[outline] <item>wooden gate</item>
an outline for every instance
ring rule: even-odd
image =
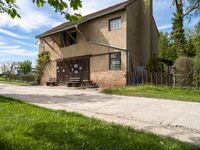
[[[90,80],[90,60],[89,56],[84,56],[86,57],[80,57],[67,59],[60,62],[57,62],[57,83],[60,85],[66,85],[66,84],[69,80],[69,79],[73,77],[77,77],[81,79],[81,81],[84,80]]]

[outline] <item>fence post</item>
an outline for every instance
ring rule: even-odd
[[[174,73],[173,75],[173,85],[175,88],[176,84],[176,77]]]
[[[148,71],[146,69],[146,83],[148,83]]]

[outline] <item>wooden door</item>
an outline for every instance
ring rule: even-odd
[[[69,79],[71,77],[77,77],[81,79],[82,80],[88,80],[90,79],[89,64],[89,57],[84,57],[80,58],[76,58],[69,60],[68,66],[69,70],[69,77],[68,75]]]
[[[77,77],[81,79],[82,80],[90,80],[90,58],[88,57],[77,57],[79,58],[74,58],[63,60],[65,61],[57,62],[57,83],[60,85],[65,85],[69,81],[70,77]]]

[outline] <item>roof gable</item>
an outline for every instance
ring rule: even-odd
[[[78,24],[84,23],[91,20],[101,17],[105,15],[111,14],[111,13],[125,9],[127,5],[128,5],[134,1],[132,0],[128,0],[124,2],[123,2],[107,8],[101,10],[91,14],[85,16],[78,22],[72,23],[74,22],[67,22],[62,24],[47,31],[35,37],[38,38],[45,37],[59,32],[73,28]]]

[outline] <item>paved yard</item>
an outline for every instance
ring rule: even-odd
[[[195,143],[200,145],[200,103],[185,102],[165,100],[161,100],[149,98],[132,97],[120,96],[114,96],[106,95],[102,94],[95,90],[81,90],[72,88],[62,87],[44,87],[40,86],[30,87],[26,87],[4,84],[0,84],[0,95],[21,99],[40,106],[53,109],[60,109],[68,111],[73,111],[81,113],[85,115],[94,117],[105,120],[111,122],[115,122],[123,125],[127,125],[135,128],[153,132],[158,134],[170,136],[178,139],[183,141]]]

